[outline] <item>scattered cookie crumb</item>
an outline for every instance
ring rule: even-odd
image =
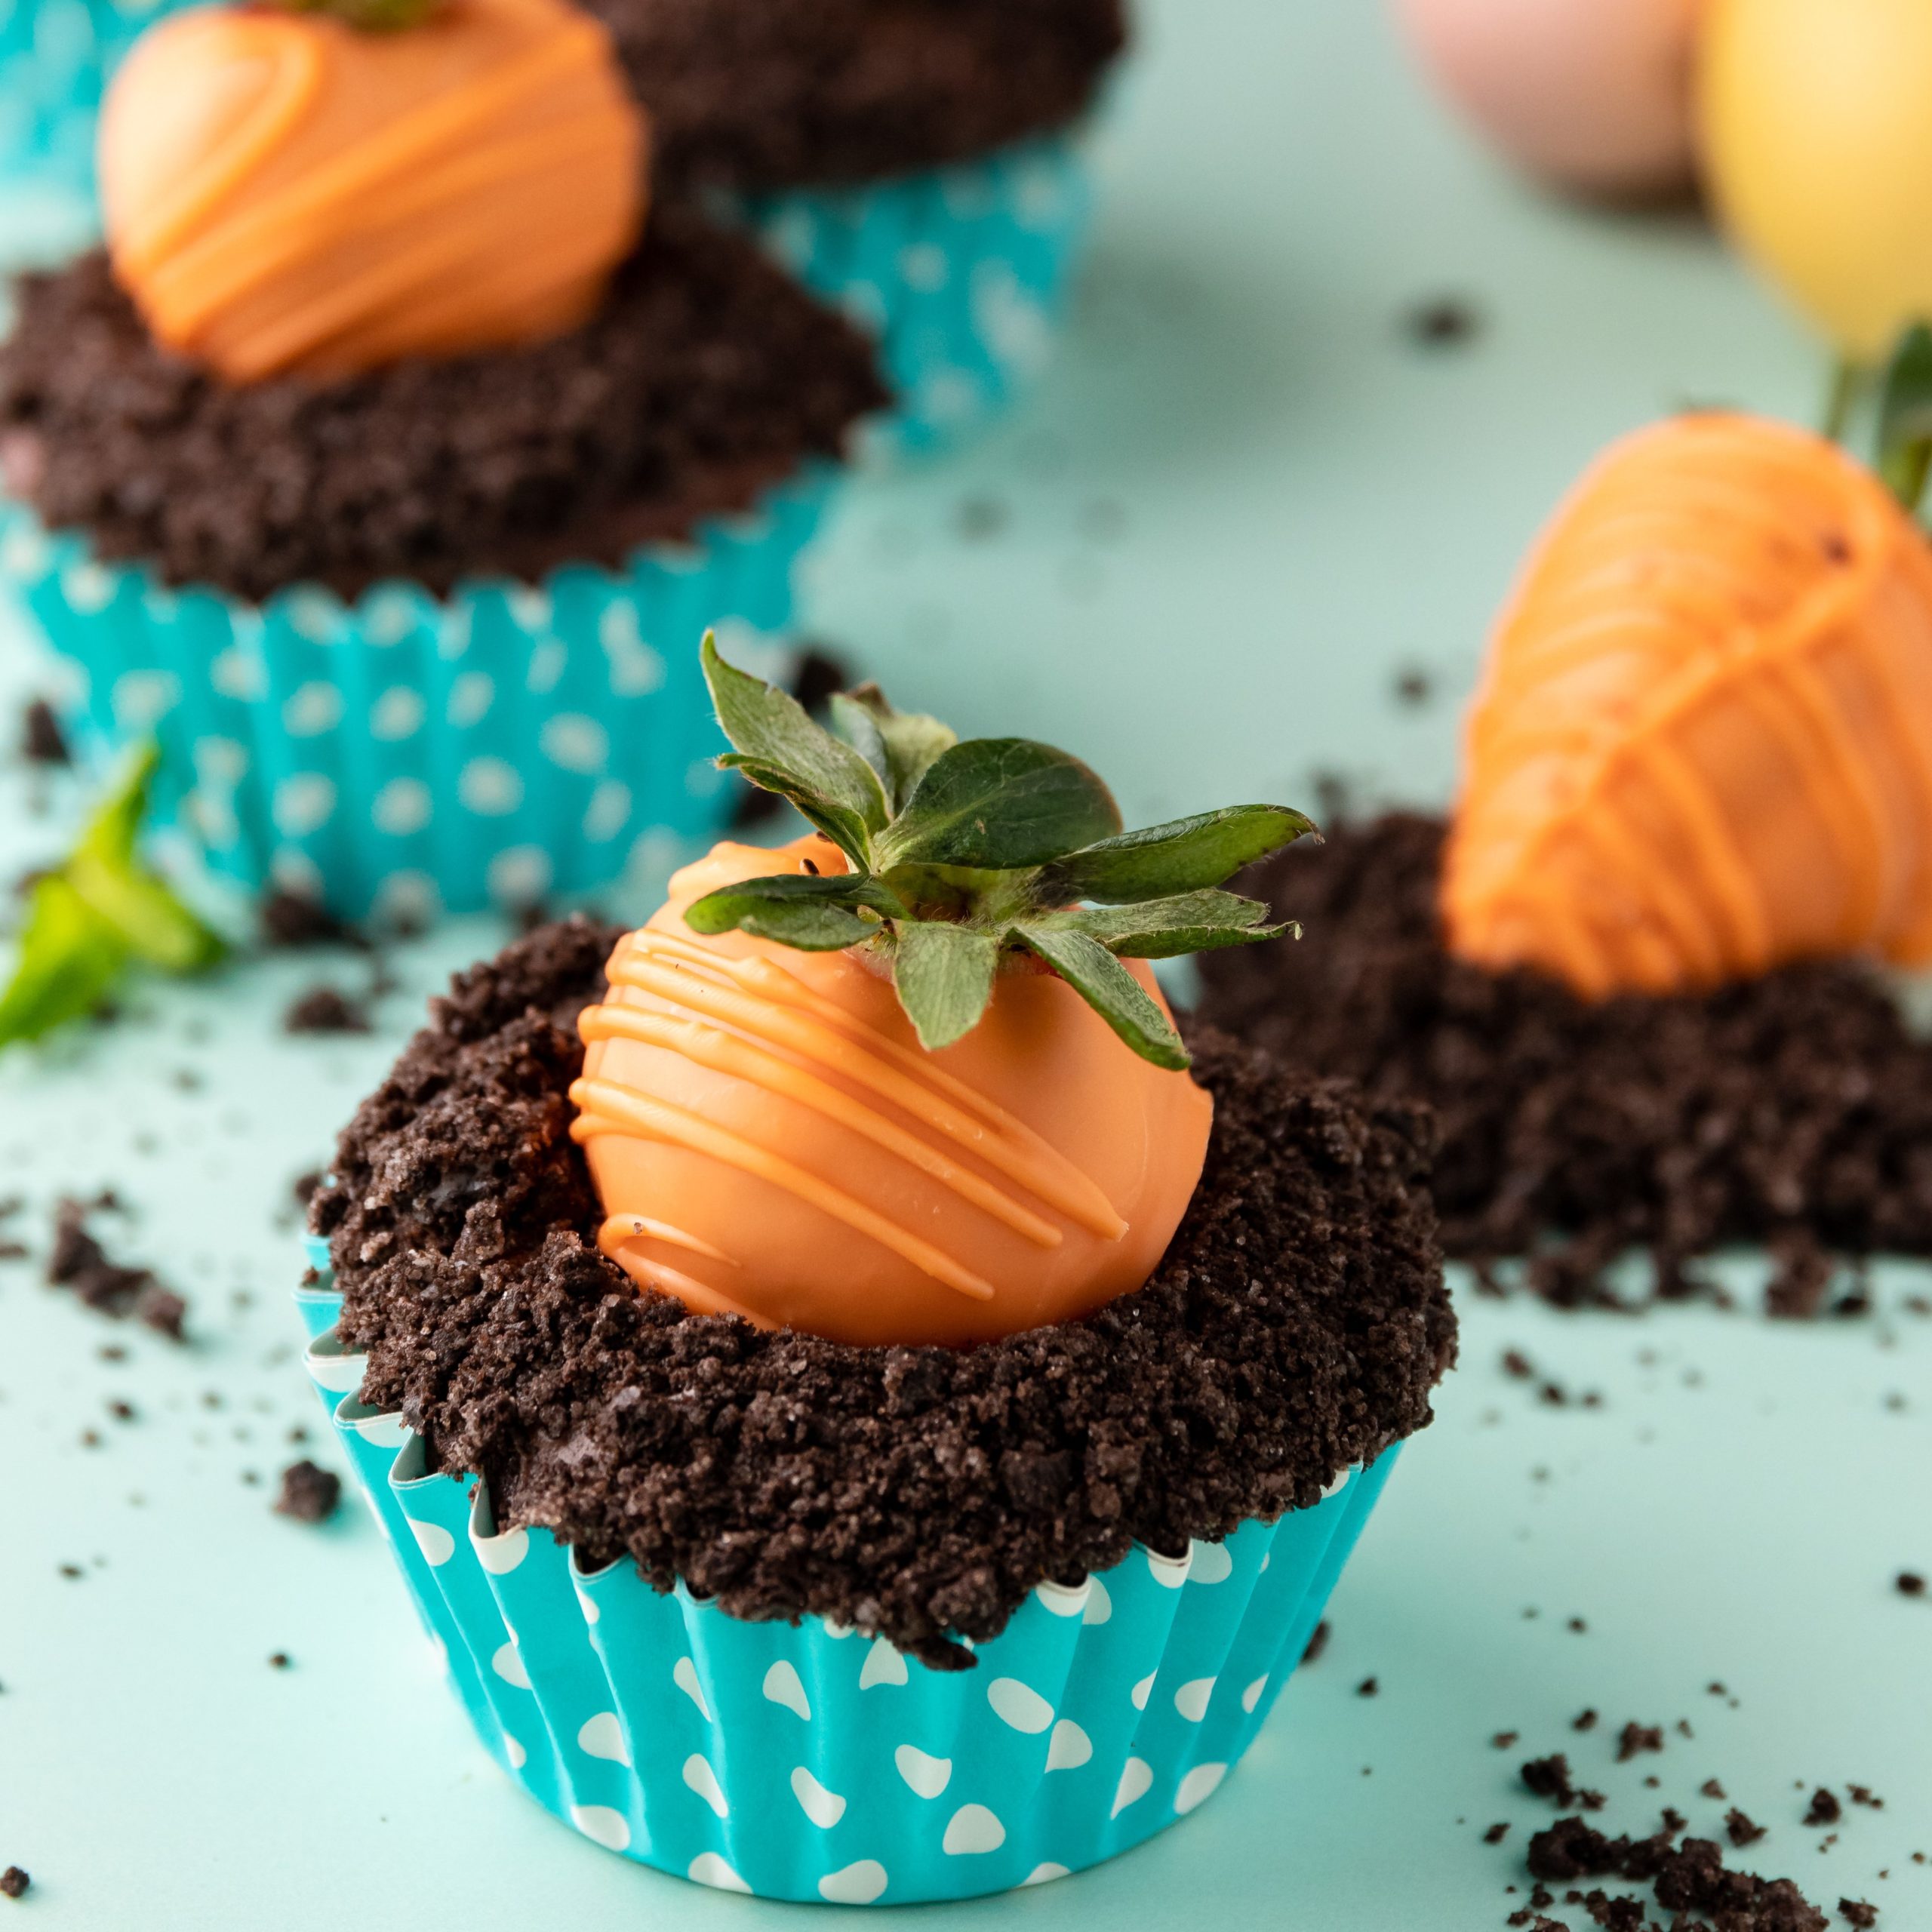
[[[1484,325],[1481,312],[1469,299],[1457,295],[1441,295],[1423,300],[1409,308],[1404,318],[1404,333],[1418,346],[1433,349],[1465,346],[1480,335]]]
[[[318,985],[299,995],[284,1014],[283,1029],[291,1035],[323,1034],[366,1034],[371,1030],[371,1020],[365,1004],[352,1000],[334,986]]]
[[[1827,1789],[1820,1786],[1814,1791],[1803,1823],[1808,1826],[1821,1827],[1838,1823],[1842,1817],[1842,1807],[1838,1798]]]
[[[319,1524],[334,1513],[340,1500],[341,1485],[340,1477],[305,1458],[288,1466],[281,1473],[280,1492],[273,1506],[276,1512],[307,1524]]]
[[[0,1894],[11,1900],[19,1900],[26,1893],[31,1884],[30,1875],[23,1869],[16,1865],[9,1866],[0,1872]]]
[[[1726,1834],[1733,1846],[1742,1847],[1757,1841],[1767,1835],[1767,1828],[1759,1826],[1740,1809],[1733,1808],[1727,1813],[1725,1820]]]
[[[1903,1571],[1895,1579],[1895,1587],[1899,1594],[1912,1598],[1923,1597],[1927,1592],[1927,1585],[1926,1578],[1921,1574],[1911,1571]]]
[[[1662,1726],[1644,1726],[1633,1721],[1626,1724],[1619,1736],[1617,1762],[1626,1763],[1641,1752],[1661,1752],[1665,1745]]]
[[[1303,1667],[1318,1662],[1327,1647],[1331,1635],[1331,1626],[1325,1620],[1318,1623],[1305,1647],[1300,1662]]]
[[[1850,1925],[1864,1932],[1876,1926],[1878,1921],[1878,1909],[1868,1903],[1841,1898],[1838,1908],[1839,1914]]]

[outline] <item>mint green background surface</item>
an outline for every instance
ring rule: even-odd
[[[1441,798],[1453,775],[1455,710],[1512,561],[1555,494],[1604,438],[1683,399],[1734,399],[1804,416],[1821,386],[1817,355],[1689,219],[1593,217],[1540,202],[1484,160],[1415,83],[1372,0],[1157,0],[1113,134],[1109,200],[1071,345],[1029,407],[964,459],[862,488],[826,551],[810,604],[817,624],[903,698],[974,730],[1026,728],[1092,757],[1142,819],[1245,795],[1301,797],[1320,766],[1389,796]],[[354,961],[281,958],[193,988],[141,990],[122,1027],[0,1062],[0,1194],[24,1192],[36,1241],[52,1196],[113,1183],[138,1210],[115,1246],[154,1262],[193,1299],[192,1347],[105,1325],[0,1263],[0,1854],[35,1874],[19,1924],[106,1932],[647,1925],[669,1932],[763,1932],[802,1911],[715,1894],[623,1864],[558,1826],[512,1790],[474,1746],[364,1515],[306,1531],[267,1512],[292,1426],[322,1438],[296,1357],[285,1191],[377,1075],[442,974],[500,943],[498,928],[472,921],[405,950],[375,1038],[289,1040],[275,1017],[319,975],[358,985]],[[1263,1924],[1325,1932],[1456,1932],[1500,1926],[1535,1807],[1512,1788],[1521,1755],[1566,1746],[1620,1826],[1645,1828],[1666,1799],[1710,1829],[1722,1810],[1696,1794],[1712,1775],[1771,1831],[1756,1866],[1884,1906],[1883,1926],[1932,1927],[1932,1756],[1924,1745],[1932,1610],[1890,1589],[1900,1567],[1932,1568],[1932,1331],[1909,1313],[1798,1329],[1694,1309],[1630,1321],[1463,1297],[1466,1364],[1407,1457],[1336,1598],[1328,1655],[1297,1678],[1243,1767],[1180,1828],[1095,1874],[935,1915],[949,1930]],[[10,768],[0,781],[0,854],[9,870],[58,844],[68,800]],[[1395,325],[1407,303],[1447,290],[1477,297],[1491,327],[1465,350],[1419,353]],[[1851,1812],[1829,1854],[1798,1824],[1798,1779],[1870,1783],[1887,1807]],[[1689,1718],[1697,1737],[1620,1768],[1609,1737],[1567,1729],[1587,1705],[1607,1725]],[[1549,1407],[1497,1366],[1509,1346],[1601,1408]],[[1420,709],[1392,702],[1394,677],[1417,666],[1445,694]],[[1881,1269],[1887,1311],[1932,1275]],[[0,643],[0,683],[26,688],[12,641]]]

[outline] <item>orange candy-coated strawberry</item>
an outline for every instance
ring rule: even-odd
[[[1442,909],[1452,949],[1489,968],[1537,968],[1590,996],[1703,988],[1803,958],[1867,952],[1906,963],[1932,955],[1932,552],[1874,475],[1832,445],[1801,430],[1740,414],[1677,418],[1620,443],[1589,472],[1543,535],[1500,620],[1468,728],[1465,781],[1446,857]]]
[[[157,340],[240,383],[289,372],[337,377],[406,357],[452,355],[540,339],[580,324],[638,233],[644,211],[645,120],[623,84],[607,31],[565,0],[452,0],[420,24],[395,32],[362,32],[329,16],[215,7],[179,14],[145,35],[112,84],[103,107],[99,157],[108,245],[115,270]]]

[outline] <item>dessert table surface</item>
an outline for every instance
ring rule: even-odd
[[[1022,731],[1078,749],[1115,780],[1134,823],[1248,796],[1444,801],[1487,619],[1555,495],[1609,436],[1685,402],[1736,401],[1807,420],[1823,401],[1823,357],[1687,211],[1601,214],[1545,200],[1486,159],[1424,91],[1373,0],[1153,0],[1103,134],[1104,215],[1064,352],[1019,413],[953,459],[861,481],[812,573],[812,629],[909,703],[973,731]],[[557,1825],[510,1786],[474,1743],[360,1506],[313,1528],[271,1512],[280,1469],[305,1452],[341,1469],[299,1364],[294,1177],[316,1166],[448,971],[502,943],[502,921],[475,918],[394,948],[371,1035],[291,1037],[281,1015],[318,980],[358,992],[371,967],[346,951],[251,958],[202,983],[134,988],[115,1021],[0,1060],[0,1192],[24,1204],[0,1229],[32,1253],[0,1265],[0,1860],[32,1874],[19,1923],[81,1932],[323,1932],[368,1927],[760,1928],[798,1915],[632,1866]],[[1517,1782],[1524,1758],[1564,1749],[1613,1830],[1649,1831],[1666,1802],[1714,1836],[1732,1803],[1770,1829],[1738,1862],[1881,1907],[1881,1926],[1932,1925],[1932,1601],[1899,1591],[1900,1572],[1932,1570],[1932,1324],[1911,1311],[1932,1275],[1901,1263],[1872,1271],[1872,1314],[1798,1325],[1755,1312],[1760,1257],[1726,1258],[1740,1305],[1580,1315],[1458,1288],[1463,1355],[1334,1597],[1326,1652],[1296,1677],[1247,1760],[1197,1814],[1109,1867],[932,1914],[948,1930],[1266,1924],[1337,1932],[1475,1932],[1524,1903],[1526,1835],[1551,1817]],[[40,1280],[54,1201],[110,1187],[127,1207],[99,1231],[189,1298],[187,1343],[106,1322]],[[77,806],[71,783],[11,762],[0,771],[0,857],[10,876],[58,851]],[[3,214],[15,259],[59,242],[72,212],[17,200]],[[1801,1822],[1810,1787],[1852,1782],[1885,1801],[1847,1808],[1834,1842]],[[0,636],[3,715],[38,687],[27,640]],[[1626,1721],[1665,1726],[1663,1752],[1614,1761]],[[611,903],[644,909],[649,866]]]

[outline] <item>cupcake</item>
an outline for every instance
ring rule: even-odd
[[[117,78],[101,127],[106,248],[21,286],[17,329],[0,352],[0,465],[9,493],[0,568],[66,664],[68,719],[87,749],[152,736],[161,749],[156,802],[230,878],[303,891],[342,914],[465,908],[593,887],[621,873],[640,837],[713,833],[733,808],[690,646],[709,623],[777,653],[789,626],[792,564],[816,525],[853,426],[885,401],[868,343],[731,229],[645,192],[646,122],[623,82],[607,29],[565,0],[453,0],[424,17],[379,29],[334,15],[211,8],[173,17],[147,35]]]
[[[1048,354],[1091,211],[1085,135],[1100,89],[1127,40],[1123,0],[826,0],[774,7],[764,0],[586,0],[611,35],[628,85],[647,117],[657,183],[749,225],[797,274],[875,335],[901,407],[886,433],[906,448],[931,448],[994,414]],[[16,128],[0,132],[0,156],[84,189],[90,168],[94,101],[134,38],[125,14],[89,0],[24,0],[13,16],[14,48],[0,40],[0,85],[18,105]],[[386,20],[388,0],[367,0],[368,16]]]
[[[1266,909],[1217,888],[1233,869],[1306,828],[1278,808],[1239,808],[1127,835],[1104,786],[1066,754],[1019,739],[968,741],[865,690],[838,701],[843,740],[713,654],[706,666],[737,766],[795,802],[816,829],[775,851],[725,844],[674,879],[669,901],[641,931],[553,924],[461,978],[346,1131],[315,1209],[309,1365],[485,1746],[534,1798],[599,1844],[700,1882],[784,1899],[882,1903],[961,1897],[1060,1877],[1133,1845],[1205,1801],[1268,1716],[1405,1438],[1423,1425],[1454,1343],[1426,1192],[1427,1116],[1300,1078],[1211,1032],[1180,1035],[1145,961],[1267,934]]]
[[[1560,1301],[1601,1301],[1629,1291],[1614,1266],[1631,1248],[1648,1248],[1666,1297],[1706,1290],[1703,1257],[1739,1242],[1772,1250],[1771,1308],[1797,1314],[1828,1305],[1832,1251],[1932,1253],[1932,1182],[1924,1160],[1932,1062],[1891,981],[1932,958],[1932,551],[1912,516],[1932,451],[1904,386],[1884,438],[1884,476],[1811,432],[1742,414],[1690,414],[1644,429],[1604,454],[1552,517],[1500,615],[1467,724],[1460,794],[1447,823],[1401,814],[1341,835],[1314,859],[1277,860],[1255,884],[1310,923],[1305,949],[1207,962],[1203,1011],[1297,1061],[1435,1106],[1445,1133],[1436,1186],[1450,1251],[1483,1266],[1522,1261],[1532,1284]]]

